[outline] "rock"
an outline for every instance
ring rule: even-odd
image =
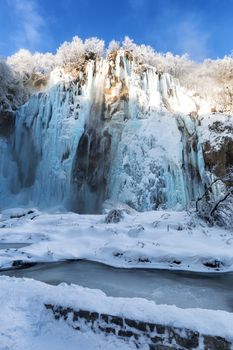
[[[181,330],[171,329],[169,333],[169,337],[171,344],[175,341],[178,346],[180,346],[185,349],[194,349],[198,348],[199,344],[199,334],[198,332],[194,332],[190,330],[185,330],[185,336],[183,336],[182,332],[179,331]]]
[[[123,327],[123,319],[120,317],[116,316],[112,316],[110,320],[110,323],[112,323],[116,325],[120,325],[118,326]]]
[[[15,118],[15,116],[13,112],[6,111],[4,112],[0,112],[0,136],[2,136],[6,137],[9,135],[10,135],[14,128]]]
[[[224,139],[222,143],[220,148],[217,149],[214,147],[208,142],[204,145],[204,159],[206,167],[211,171],[218,177],[222,177],[226,175],[229,171],[229,170],[233,165],[233,139],[230,137],[224,137]]]
[[[131,213],[132,215],[137,213],[137,211],[125,203],[113,201],[109,199],[108,199],[104,201],[102,205],[102,210],[103,214],[108,214],[109,211],[115,209],[123,210],[126,213],[130,215]]]
[[[204,343],[205,349],[212,350],[230,350],[231,348],[231,343],[229,342],[225,339],[221,337],[218,337],[204,336]]]
[[[119,223],[124,217],[124,211],[119,209],[114,209],[110,211],[107,215],[105,219],[105,223]]]
[[[45,304],[46,309],[51,310],[57,320],[61,318],[65,320],[69,320],[69,324],[72,328],[83,332],[83,327],[90,327],[93,331],[99,333],[101,330],[105,335],[109,334],[121,337],[127,341],[132,340],[139,349],[141,345],[141,340],[145,341],[146,340],[150,350],[173,350],[177,349],[188,350],[200,349],[207,350],[230,350],[232,344],[227,339],[217,336],[211,336],[199,334],[198,332],[183,328],[179,328],[130,319],[112,315],[104,314],[100,314],[96,312],[92,312],[85,310],[75,310],[71,308],[48,304]],[[75,324],[70,323],[72,319]],[[68,317],[70,313],[72,317]]]
[[[14,260],[12,263],[12,267],[21,268],[28,268],[36,265],[36,263],[24,261],[22,260]]]

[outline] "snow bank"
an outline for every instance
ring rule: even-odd
[[[91,350],[97,349],[104,350],[113,350],[117,348],[124,350],[136,349],[135,345],[131,343],[126,343],[122,340],[112,336],[105,337],[103,334],[95,334],[88,329],[84,332],[76,332],[64,322],[58,322],[54,320],[44,306],[44,302],[51,300],[55,301],[56,290],[47,285],[30,280],[19,280],[0,277],[0,296],[1,306],[0,329],[0,350],[39,350],[43,349],[48,350],[54,349],[59,350],[67,349],[72,350],[80,349]],[[64,301],[65,295],[69,296],[69,291],[64,287],[58,288],[58,301]],[[142,347],[143,350],[147,350],[147,347]],[[62,300],[62,293],[64,298]]]
[[[12,313],[17,312],[17,309],[23,309],[25,314],[29,313],[29,319],[32,317],[30,307],[34,308],[36,304],[40,305],[49,304],[59,305],[76,309],[80,309],[124,317],[132,319],[190,329],[200,332],[202,334],[212,335],[225,337],[233,339],[233,314],[228,312],[197,309],[180,309],[174,306],[161,305],[157,305],[153,302],[138,298],[116,298],[108,297],[102,292],[98,290],[92,290],[75,285],[70,285],[62,284],[58,286],[52,286],[32,280],[26,279],[19,279],[2,276],[0,279],[0,300],[4,300],[7,306],[12,308]],[[1,324],[1,334],[10,326],[11,321],[9,317],[7,325]],[[11,315],[4,315],[5,320]],[[36,312],[35,308],[32,312]]]

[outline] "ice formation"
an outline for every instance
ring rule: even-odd
[[[126,203],[139,211],[162,208],[184,209],[201,194],[211,177],[206,166],[203,154],[203,147],[210,134],[205,121],[209,118],[211,107],[208,101],[196,97],[194,93],[182,87],[177,80],[167,73],[160,73],[153,67],[137,63],[125,50],[121,49],[105,58],[88,59],[81,67],[71,67],[55,68],[50,75],[46,88],[42,91],[33,94],[26,104],[21,107],[17,113],[14,132],[9,136],[1,139],[0,168],[0,186],[1,208],[17,203],[21,205],[31,203],[42,208],[58,205],[80,212],[89,213],[97,213],[101,211],[102,203],[108,198]]]

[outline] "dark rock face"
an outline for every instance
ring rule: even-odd
[[[228,137],[225,137],[220,149],[216,149],[207,142],[204,146],[204,158],[206,167],[218,177],[222,177],[226,175],[231,167],[233,167],[233,139]]]
[[[19,260],[14,260],[12,264],[12,267],[19,268],[19,269],[22,268],[28,268],[36,265],[36,263],[32,263],[27,261]]]
[[[78,146],[74,163],[72,176],[76,195],[74,206],[78,213],[98,213],[105,198],[106,192],[107,181],[110,163],[111,136],[106,129],[103,133],[102,131],[87,127],[87,128],[81,138]]]
[[[13,112],[0,112],[0,136],[6,137],[10,135],[14,130],[15,118],[15,116]]]
[[[19,179],[21,186],[26,188],[31,186],[34,184],[36,177],[36,172],[39,161],[41,156],[39,154],[34,143],[34,139],[33,139],[31,131],[29,127],[23,124],[20,135],[18,135],[18,140],[15,136],[11,144],[13,157],[18,167],[18,173]],[[28,150],[28,154],[25,155],[25,150]]]
[[[133,341],[139,349],[142,344],[148,344],[150,350],[192,350],[196,349],[211,350],[230,350],[232,345],[231,341],[221,337],[216,336],[203,335],[191,330],[178,328],[169,326],[134,320],[122,317],[81,310],[76,311],[71,308],[67,308],[50,304],[45,304],[45,307],[54,314],[55,319],[63,319],[76,330],[82,330],[82,327],[89,327],[95,332],[104,332],[106,335],[111,334],[121,338],[127,341]],[[205,347],[201,347],[203,343]]]
[[[199,207],[198,211],[201,217],[207,220],[211,224],[217,224],[228,228],[232,228],[233,202],[233,137],[232,139],[233,131],[233,125],[232,116],[228,115],[222,122],[220,118],[216,121],[215,121],[208,126],[210,133],[210,140],[206,141],[202,144],[203,156],[206,174],[206,178],[204,182],[205,189],[202,196],[198,198],[197,203]]]
[[[203,153],[205,164],[206,169],[212,173],[218,178],[223,178],[233,172],[233,137],[232,139],[233,131],[233,124],[225,124],[219,121],[215,121],[213,124],[209,125],[209,129],[215,137],[213,142],[207,141],[203,146]],[[232,184],[225,181],[226,186],[232,186]]]

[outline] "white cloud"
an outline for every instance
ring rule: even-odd
[[[178,49],[184,53],[188,53],[191,58],[195,60],[200,61],[207,57],[208,57],[208,41],[209,37],[208,33],[201,30],[197,19],[193,18],[188,18],[178,24],[175,30],[176,34],[176,40],[177,38],[176,44]]]
[[[147,0],[128,0],[128,3],[131,9],[131,15],[135,21],[139,21],[142,25],[144,23],[142,35],[141,36],[144,41],[149,42],[156,50],[160,50],[164,52],[169,51],[176,53],[183,54],[187,53],[193,60],[201,61],[209,56],[208,43],[210,35],[204,27],[201,12],[197,11],[192,12],[188,11],[182,11],[182,7],[181,3],[177,2],[161,0],[156,2],[154,7],[149,5],[155,4],[155,2]],[[148,12],[151,15],[148,17]]]
[[[17,28],[17,33],[15,33],[13,40],[18,48],[25,47],[33,50],[39,46],[42,42],[47,28],[46,22],[39,12],[38,4],[36,0],[8,0],[8,5],[13,11],[15,17],[15,21]]]

